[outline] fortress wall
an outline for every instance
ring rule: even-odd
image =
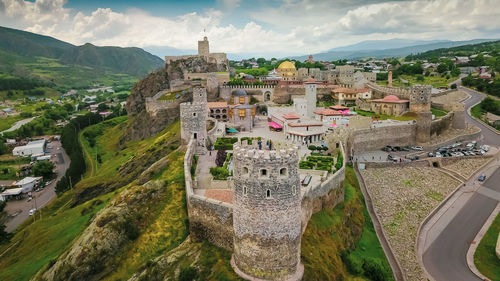
[[[453,112],[449,112],[448,114],[438,119],[432,121],[431,126],[431,136],[435,134],[439,135],[452,126],[453,122],[454,113]]]
[[[353,133],[353,142],[352,149],[354,149],[354,153],[362,152],[363,151],[377,150],[387,145],[398,146],[414,145],[416,141],[416,124],[406,124],[404,125],[387,126],[381,127],[356,130]]]
[[[230,204],[194,194],[193,189],[193,185],[197,183],[192,180],[190,170],[194,153],[196,149],[194,140],[190,138],[184,158],[184,167],[186,194],[188,210],[190,233],[193,239],[198,240],[206,240],[218,246],[232,251],[233,243],[233,230],[232,205]]]
[[[205,240],[219,247],[232,251],[233,247],[233,239],[234,235],[233,228],[233,209],[231,204],[212,199],[198,195],[194,195],[189,198],[189,210],[188,208],[190,232],[193,239],[198,240]]]
[[[301,204],[302,214],[302,232],[303,234],[310,219],[313,214],[324,209],[330,209],[334,207],[340,202],[344,201],[345,189],[342,187],[345,179],[345,174],[346,158],[344,153],[342,168],[328,177],[318,185],[310,187],[303,195]],[[340,143],[340,147],[341,151],[344,151],[342,143]]]

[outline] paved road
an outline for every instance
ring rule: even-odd
[[[1,132],[0,133],[1,136],[4,132],[8,132],[13,131],[21,127],[21,126],[30,122],[37,117],[30,117],[32,118],[28,118],[18,121],[8,129]]]
[[[55,186],[57,182],[65,173],[70,163],[68,155],[66,154],[59,141],[54,141],[48,144],[53,147],[50,149],[52,158],[51,161],[56,163],[55,171],[57,178],[53,180],[51,184],[46,187],[41,191],[32,193],[34,199],[29,202],[25,199],[18,201],[9,201],[6,206],[5,210],[10,217],[6,223],[6,231],[10,232],[14,231],[16,227],[29,218],[29,210],[36,207],[39,210],[50,202],[56,197]],[[40,214],[39,211],[32,219],[40,219]]]
[[[423,255],[423,263],[428,273],[437,281],[460,281],[481,280],[471,272],[467,264],[466,255],[471,242],[484,224],[487,219],[496,206],[499,201],[476,192],[464,204],[459,211],[450,209],[446,212],[456,213],[449,223],[427,249]],[[483,137],[481,143],[500,146],[500,136],[489,130],[486,126],[467,115],[465,120],[470,124],[477,126],[481,128]],[[496,170],[484,183],[482,188],[488,188],[500,192],[500,169],[496,165]],[[483,99],[485,95],[464,88],[460,88],[470,94],[471,98],[465,102],[467,109]]]

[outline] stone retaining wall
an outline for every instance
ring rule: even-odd
[[[353,133],[353,143],[352,147],[355,153],[360,153],[358,152],[377,150],[382,148],[387,145],[398,146],[414,145],[416,142],[416,124],[406,124],[404,125],[398,125],[356,130]]]
[[[440,134],[451,127],[453,123],[454,112],[449,112],[444,116],[440,118],[433,120],[431,124],[431,136]]]

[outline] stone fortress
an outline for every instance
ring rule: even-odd
[[[410,88],[397,88],[380,86],[373,83],[375,76],[356,71],[350,66],[340,66],[333,70],[319,71],[313,70],[296,70],[293,63],[285,61],[275,72],[283,78],[278,83],[250,86],[228,86],[222,81],[212,81],[217,86],[211,85],[200,75],[195,79],[188,75],[183,78],[185,85],[190,85],[181,93],[180,114],[182,143],[187,146],[184,162],[187,201],[191,237],[196,240],[206,240],[233,253],[231,264],[238,275],[249,280],[301,280],[304,266],[300,262],[301,237],[312,214],[326,208],[332,208],[344,199],[345,160],[359,152],[379,149],[387,145],[426,145],[432,137],[451,129],[461,130],[465,128],[464,108],[458,104],[444,105],[449,113],[440,119],[432,120],[431,107],[431,87],[417,85]],[[229,129],[236,129],[248,137],[263,137],[262,143],[271,135],[273,147],[262,148],[254,140],[252,144],[245,140],[235,143],[232,153],[232,176],[226,181],[207,180],[197,172],[193,176],[191,169],[196,154],[202,162],[208,160],[208,149],[218,137],[225,136]],[[334,89],[345,89],[357,90],[351,107],[372,109],[379,99],[381,110],[394,110],[393,101],[405,105],[403,111],[416,115],[416,120],[406,121],[376,122],[368,117],[359,116],[349,111],[348,107],[337,105],[326,108],[318,107],[316,102],[326,95],[335,96]],[[299,161],[305,159],[308,144],[326,145],[334,156],[338,150],[344,155],[341,168],[333,172],[299,169]],[[213,61],[208,50],[208,39],[199,42],[199,57],[207,61]],[[267,111],[257,117],[255,104],[249,104],[252,97],[259,106],[265,106]],[[330,77],[333,81],[312,79],[314,73],[321,78]],[[171,63],[183,57],[167,57]],[[311,184],[302,184],[307,177]],[[192,93],[192,102],[186,101]],[[213,122],[209,129],[207,121]],[[293,105],[284,105],[290,101]]]

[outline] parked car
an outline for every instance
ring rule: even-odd
[[[421,146],[412,146],[411,149],[421,151],[423,151],[423,147]]]
[[[388,152],[392,151],[392,147],[388,145],[383,148],[381,149],[384,151]]]
[[[437,154],[434,156],[438,158],[443,157],[441,153],[439,151],[435,153]]]
[[[435,155],[431,152],[429,152],[428,155],[428,157],[434,157]]]
[[[29,210],[29,216],[31,216],[38,210],[35,208],[33,208]]]
[[[489,150],[489,146],[487,145],[483,145],[479,148],[482,150],[486,152],[490,151]]]
[[[486,176],[485,175],[481,175],[478,177],[478,181],[482,182],[486,180]]]
[[[407,146],[403,147],[400,149],[403,151],[410,151],[410,148]]]
[[[393,149],[395,151],[401,151],[401,147],[397,146],[394,146]]]

